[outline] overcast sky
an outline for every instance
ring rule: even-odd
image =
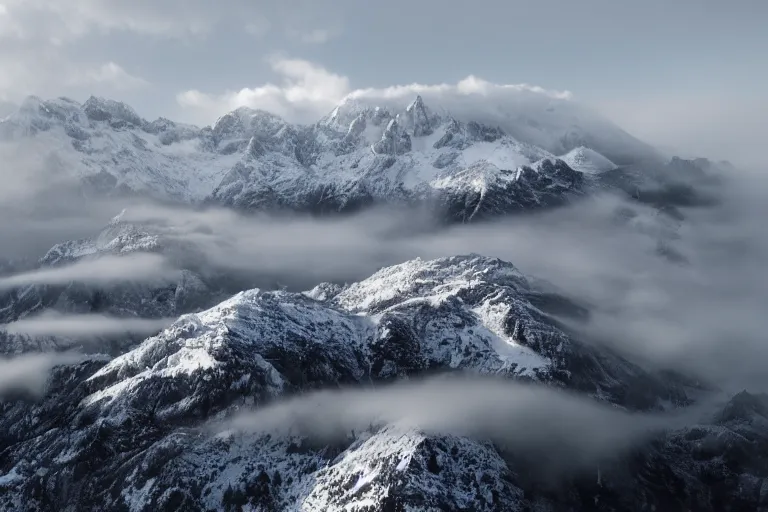
[[[768,127],[768,96],[764,85],[768,76],[768,2],[761,0],[577,0],[416,0],[312,0],[0,0],[0,109],[30,93],[46,97],[65,95],[83,102],[91,93],[127,101],[146,118],[161,116],[205,125],[240,103],[258,107],[314,102],[319,113],[352,89],[414,83],[455,83],[471,74],[495,83],[529,83],[553,90],[571,90],[575,99],[594,105],[632,133],[652,143],[706,156],[756,162]]]

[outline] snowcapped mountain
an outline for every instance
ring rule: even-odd
[[[618,168],[614,163],[595,151],[583,146],[581,146],[572,150],[560,158],[573,169],[577,169],[583,173],[592,176],[598,176],[603,173],[614,170]]]
[[[43,163],[52,159],[56,168],[69,174],[70,178],[97,192],[139,192],[159,197],[188,201],[205,197],[237,160],[236,156],[227,156],[198,150],[200,132],[198,128],[171,122],[162,118],[150,123],[143,120],[130,106],[111,100],[91,98],[83,104],[64,98],[45,101],[35,97],[28,97],[18,110],[0,122],[0,138],[18,143],[26,141],[30,153],[37,151]]]
[[[201,129],[163,119],[147,122],[124,103],[91,97],[83,104],[64,98],[46,101],[30,96],[16,112],[0,121],[0,139],[26,143],[39,160],[38,167],[55,166],[90,193],[135,193],[184,202],[212,202],[246,209],[324,212],[346,211],[377,202],[433,202],[457,220],[561,203],[583,192],[583,175],[615,167],[594,148],[621,148],[636,160],[649,157],[649,149],[614,126],[576,111],[566,103],[536,105],[540,112],[525,105],[488,115],[492,99],[472,118],[465,105],[453,106],[450,111],[438,104],[432,107],[419,95],[407,101],[389,100],[378,106],[363,98],[347,98],[330,114],[311,126],[293,125],[268,112],[240,108],[221,117],[212,126]],[[481,101],[468,97],[469,105]]]
[[[618,357],[599,352],[568,335],[543,309],[553,297],[538,294],[511,264],[477,255],[428,261],[416,260],[379,271],[368,279],[343,288],[323,285],[305,294],[252,290],[238,294],[207,311],[182,316],[174,325],[106,364],[91,360],[57,370],[47,398],[37,405],[15,400],[2,403],[2,505],[43,511],[60,489],[70,489],[66,496],[58,494],[60,505],[79,509],[196,510],[223,508],[241,499],[269,510],[388,510],[388,499],[405,500],[401,506],[428,507],[522,510],[523,493],[514,483],[514,472],[493,445],[465,438],[436,436],[392,424],[356,435],[332,451],[294,439],[255,435],[213,436],[187,429],[240,407],[315,388],[386,381],[436,370],[462,370],[529,380],[575,389],[632,409],[656,409],[664,403],[687,403],[685,386],[669,378],[651,374]],[[479,481],[465,478],[476,473],[486,475]]]
[[[63,284],[28,284],[0,290],[0,325],[52,310],[64,314],[100,313],[120,318],[177,319],[168,327],[146,339],[120,335],[99,340],[93,351],[109,353],[54,367],[43,397],[0,396],[0,510],[240,511],[378,511],[767,510],[768,398],[741,392],[699,425],[656,433],[634,451],[583,473],[536,480],[537,463],[482,436],[449,435],[387,420],[328,439],[217,428],[234,416],[315,390],[372,389],[437,373],[471,374],[574,394],[628,413],[659,413],[692,404],[704,387],[672,372],[649,370],[577,335],[561,318],[583,321],[591,311],[524,275],[511,263],[474,254],[390,265],[353,284],[322,283],[302,293],[251,288],[242,276],[219,270],[182,230],[148,221],[133,223],[120,214],[96,236],[58,243],[36,262],[0,264],[0,277],[27,270],[55,271],[79,265],[91,269],[109,259],[159,255],[175,269],[161,278],[90,284],[74,278]],[[679,213],[673,208],[707,203],[688,186],[693,182],[712,183],[710,162],[677,160],[661,165],[647,146],[569,102],[523,93],[518,103],[496,105],[493,98],[476,93],[446,107],[432,96],[370,98],[360,90],[312,125],[293,125],[268,112],[239,108],[205,129],[160,119],[148,123],[126,104],[93,97],[84,102],[30,98],[0,123],[0,139],[31,155],[15,165],[37,166],[73,183],[85,193],[112,196],[131,194],[196,205],[214,204],[241,209],[322,213],[349,212],[375,203],[427,204],[453,223],[559,205],[604,188],[624,191],[634,199]],[[91,352],[79,339],[34,337],[0,331],[0,356],[76,348]],[[630,207],[616,219],[629,229],[645,229]],[[677,232],[663,224],[662,240]]]
[[[138,282],[115,282],[107,285],[87,284],[74,279],[63,285],[31,284],[0,291],[0,325],[17,321],[51,310],[67,314],[99,313],[122,318],[171,318],[215,304],[233,292],[215,272],[202,271],[201,258],[189,244],[163,236],[151,223],[135,224],[123,222],[118,215],[97,235],[91,238],[68,241],[55,245],[32,268],[55,269],[70,265],[95,263],[105,257],[128,257],[155,254],[161,255],[180,270],[162,278],[144,279]],[[78,340],[61,337],[43,337],[9,333],[0,328],[0,354],[12,354],[63,349],[79,345]],[[121,337],[116,340],[109,339],[93,345],[102,351],[107,341],[116,343],[112,350],[119,352],[139,339]]]
[[[597,478],[552,481],[545,489],[527,477],[526,462],[481,439],[435,434],[398,424],[384,424],[347,435],[330,444],[295,436],[198,429],[237,411],[310,389],[386,381],[436,370],[461,370],[529,380],[580,391],[630,410],[655,409],[665,404],[689,402],[685,383],[669,376],[652,374],[620,358],[579,342],[545,312],[559,298],[537,292],[513,265],[502,261],[472,255],[428,261],[416,260],[383,269],[364,281],[341,287],[324,284],[303,294],[254,290],[240,293],[208,310],[182,316],[174,325],[108,363],[94,359],[56,369],[43,401],[9,400],[0,403],[0,489],[0,507],[16,510],[208,510],[558,510],[579,505],[580,495],[589,499],[592,510],[634,510],[637,506],[682,510],[688,505],[700,510],[720,510],[725,503],[759,503],[760,479],[768,476],[745,449],[753,438],[766,445],[766,430],[754,426],[768,411],[764,398],[743,394],[736,397],[708,424],[660,435],[647,450],[615,461]],[[722,465],[727,459],[729,479],[710,489],[705,479]],[[739,491],[748,482],[750,491]]]

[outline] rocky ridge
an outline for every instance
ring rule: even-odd
[[[498,126],[455,117],[444,109],[431,110],[419,95],[408,105],[384,108],[359,100],[346,100],[333,113],[312,125],[293,125],[268,112],[242,107],[221,117],[213,125],[202,129],[164,119],[147,122],[124,103],[91,97],[82,105],[70,99],[43,100],[30,96],[16,112],[0,121],[0,139],[28,144],[44,157],[37,165],[44,172],[65,169],[72,185],[88,194],[111,195],[136,194],[189,203],[207,202],[251,210],[283,210],[322,213],[351,211],[377,202],[430,203],[454,221],[559,204],[585,192],[583,173],[610,168],[610,162],[596,152],[571,144],[560,141],[551,148],[577,151],[583,158],[557,157],[553,152],[511,135]]]
[[[175,324],[110,362],[92,360],[55,369],[46,397],[35,404],[22,399],[2,402],[2,506],[25,510],[47,510],[53,502],[64,510],[242,510],[400,510],[553,510],[583,494],[598,499],[598,510],[633,510],[627,492],[641,493],[644,505],[706,503],[706,490],[696,478],[715,467],[722,453],[735,457],[747,428],[753,441],[763,435],[751,420],[765,411],[762,397],[738,396],[713,425],[668,434],[654,447],[621,464],[646,464],[651,476],[608,471],[599,485],[575,479],[544,489],[520,475],[525,463],[481,440],[429,434],[394,424],[354,433],[332,445],[313,443],[311,439],[231,432],[218,435],[196,428],[218,417],[311,389],[387,382],[435,371],[469,371],[575,390],[631,410],[651,410],[689,403],[688,384],[668,375],[652,374],[618,357],[580,342],[545,311],[558,298],[537,292],[511,264],[474,255],[429,261],[416,260],[382,270],[363,281],[344,287],[322,285],[303,294],[254,290],[240,293],[209,310],[182,316]],[[761,478],[763,471],[752,459],[735,463],[730,471],[741,478]],[[739,494],[728,481],[720,483],[717,500],[759,500],[760,494]],[[681,494],[655,487],[652,479],[665,472],[675,476],[665,486],[675,486]],[[711,439],[705,459],[692,445]],[[681,442],[691,449],[679,461]],[[737,444],[714,442],[727,435]],[[571,314],[584,313],[573,304]]]

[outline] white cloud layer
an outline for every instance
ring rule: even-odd
[[[93,260],[83,259],[69,265],[42,268],[26,272],[0,277],[0,291],[31,285],[64,285],[74,281],[99,285],[121,282],[147,282],[166,279],[175,274],[161,255],[146,253],[139,253],[122,256],[105,256]]]
[[[327,113],[346,95],[351,91],[348,78],[331,72],[306,60],[296,59],[272,58],[270,62],[271,67],[283,79],[280,84],[267,83],[261,86],[216,94],[205,93],[194,89],[178,93],[177,102],[188,111],[190,120],[202,124],[209,124],[221,115],[242,106],[270,111],[292,121],[300,122],[314,120]]]
[[[121,36],[155,38],[162,44],[168,44],[168,40],[186,43],[204,38],[222,26],[232,25],[251,33],[265,34],[270,24],[261,13],[263,6],[244,0],[222,0],[221,4],[206,0],[84,0],[3,0],[0,4],[0,89],[0,99],[17,100],[31,94],[47,97],[65,95],[88,96],[92,94],[113,95],[147,85],[147,80],[130,73],[109,56],[96,59],[97,65],[85,55],[91,51],[82,51],[73,45],[91,37],[94,45],[119,49],[121,42],[114,43]]]
[[[49,372],[56,366],[76,363],[83,360],[84,356],[74,353],[41,353],[39,354],[27,354],[11,358],[0,357],[0,395],[10,392],[29,392],[35,394],[41,394],[44,390],[49,377]]]
[[[539,107],[544,102],[571,99],[571,93],[567,91],[552,91],[526,84],[495,84],[471,75],[455,84],[446,83],[430,85],[416,83],[380,88],[352,89],[348,77],[334,73],[319,65],[306,60],[274,57],[269,60],[272,70],[283,79],[279,84],[267,83],[260,86],[221,93],[207,93],[194,89],[178,93],[177,102],[187,110],[188,120],[201,124],[209,124],[225,113],[240,107],[247,107],[266,110],[279,115],[292,122],[312,122],[329,113],[343,100],[375,100],[380,103],[395,103],[402,107],[418,94],[444,104],[449,101],[454,107],[461,103],[474,110],[478,107],[477,102],[465,101],[470,98],[480,99],[485,103],[497,107],[500,103],[496,99],[509,106],[519,106],[529,101]],[[460,96],[460,103],[454,100]]]
[[[76,338],[86,338],[124,334],[149,335],[157,332],[171,324],[173,320],[169,319],[123,318],[96,314],[65,315],[52,310],[31,317],[27,317],[0,327],[10,334],[21,334],[36,337],[61,336]]]
[[[768,132],[768,98],[734,94],[711,94],[688,94],[684,96],[673,94],[661,96],[643,96],[627,99],[598,102],[596,107],[637,136],[673,154],[689,157],[704,156],[715,159],[728,159],[736,164],[744,166],[764,166],[763,140]]]
[[[184,37],[201,35],[209,32],[218,17],[210,2],[199,0],[164,0],[160,2],[144,0],[71,0],[64,2],[54,0],[4,0],[3,8],[0,12],[0,37],[23,39],[37,39],[44,38],[58,43],[82,37],[94,33],[125,31],[148,35],[170,37]]]
[[[372,389],[350,389],[315,392],[276,402],[260,409],[243,411],[219,425],[213,425],[219,430],[233,430],[251,433],[306,436],[324,442],[332,442],[355,432],[362,432],[374,425],[392,424],[418,429],[432,434],[470,436],[489,439],[501,448],[518,454],[537,455],[541,466],[550,469],[573,469],[606,457],[612,457],[644,439],[658,429],[679,427],[696,421],[708,407],[680,411],[675,414],[633,414],[568,393],[540,386],[523,385],[501,380],[447,377],[443,376],[394,384]],[[541,457],[542,452],[557,456]]]

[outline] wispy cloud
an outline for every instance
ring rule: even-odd
[[[203,124],[211,123],[222,114],[241,106],[264,109],[293,121],[303,121],[309,119],[316,119],[330,111],[340,99],[350,91],[348,78],[332,73],[321,67],[306,60],[278,58],[269,58],[271,68],[283,79],[281,84],[268,83],[252,88],[248,88],[216,94],[205,93],[194,89],[182,92],[177,95],[177,102],[183,107],[189,110],[189,115],[193,121]]]
[[[687,90],[686,94],[626,97],[596,102],[596,107],[632,134],[673,154],[688,157],[704,156],[715,159],[726,159],[743,166],[764,166],[765,154],[763,146],[764,133],[768,133],[768,98],[749,94],[695,94]]]
[[[12,334],[22,334],[35,337],[60,336],[78,338],[87,338],[125,334],[147,335],[155,333],[170,325],[174,320],[169,318],[155,319],[117,317],[97,314],[63,314],[52,310],[4,325],[0,325],[0,329]]]
[[[241,272],[265,284],[279,282],[296,289],[310,288],[320,281],[351,282],[365,278],[381,267],[417,257],[432,258],[477,252],[512,262],[528,275],[547,279],[556,289],[592,308],[590,322],[574,326],[584,339],[607,344],[634,360],[656,367],[681,369],[728,387],[768,388],[761,363],[768,355],[762,334],[768,330],[763,304],[768,303],[768,284],[761,269],[768,255],[768,240],[760,221],[766,214],[764,202],[755,191],[762,189],[765,178],[760,174],[739,173],[722,186],[723,203],[716,208],[684,211],[687,218],[681,225],[655,210],[611,195],[598,196],[556,210],[479,224],[438,229],[417,211],[371,210],[359,215],[333,219],[299,217],[278,219],[267,216],[242,216],[230,211],[213,209],[198,211],[150,207],[127,210],[125,221],[167,223],[162,235],[193,245],[213,267]],[[661,240],[689,259],[683,267],[658,255]]]
[[[69,353],[49,353],[27,354],[9,358],[0,357],[0,395],[10,392],[26,392],[38,395],[43,392],[48,381],[50,371],[56,366],[76,363],[84,360],[85,356],[71,352]]]
[[[413,428],[433,434],[470,436],[488,439],[517,456],[551,454],[557,457],[543,457],[536,459],[540,464],[558,466],[550,469],[570,469],[608,457],[613,457],[661,429],[686,424],[698,418],[703,410],[692,410],[676,415],[632,414],[559,390],[492,379],[443,377],[414,381],[371,389],[355,389],[315,392],[288,399],[254,411],[241,413],[215,428],[262,434],[298,435],[325,441],[343,438],[351,432],[363,432],[371,426],[390,425]]]
[[[314,122],[328,113],[345,98],[368,100],[383,107],[394,105],[403,108],[414,99],[417,94],[422,95],[427,103],[431,102],[459,117],[468,117],[476,121],[483,121],[483,116],[496,115],[495,124],[509,113],[498,113],[500,104],[520,114],[526,111],[543,111],[554,101],[571,99],[571,93],[567,91],[555,91],[525,84],[496,84],[471,75],[454,84],[422,84],[416,83],[380,88],[352,89],[349,77],[332,72],[318,64],[305,60],[272,56],[269,61],[274,72],[282,79],[281,83],[267,83],[259,86],[215,94],[207,93],[194,89],[177,94],[177,102],[186,109],[190,120],[203,124],[209,124],[222,114],[241,106],[263,109],[279,115],[292,122]],[[302,31],[301,36],[319,42],[330,34],[320,30],[316,33]]]
[[[44,267],[31,271],[0,277],[0,291],[31,285],[58,285],[67,284],[74,281],[97,285],[103,285],[121,282],[147,282],[172,279],[178,273],[172,269],[160,254],[139,253],[120,256],[109,255],[93,259],[82,259],[72,264],[53,267]]]
[[[160,3],[142,0],[136,1],[114,0],[101,1],[85,0],[73,0],[65,6],[54,0],[4,0],[2,16],[6,19],[5,33],[0,32],[1,36],[29,39],[44,38],[65,41],[84,37],[92,33],[117,32],[132,32],[144,35],[168,37],[185,37],[206,34],[218,19],[221,11],[208,2],[198,0],[186,1],[173,0]]]

